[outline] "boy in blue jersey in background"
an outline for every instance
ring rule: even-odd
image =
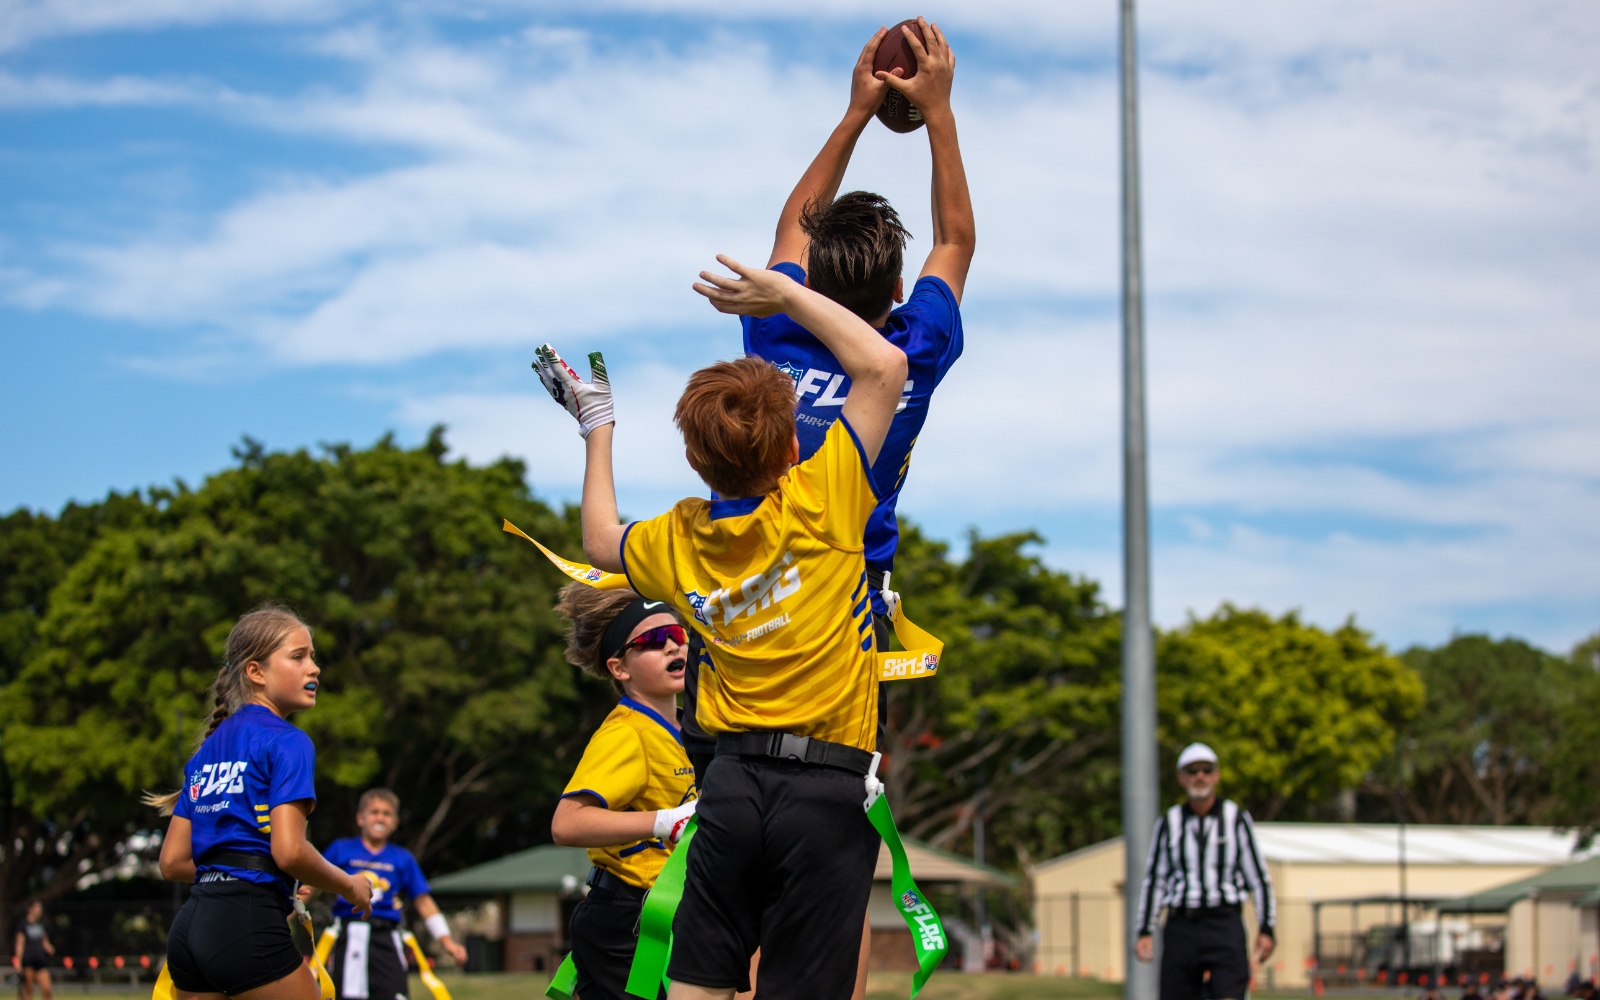
[[[360,836],[337,839],[323,852],[326,860],[354,877],[364,877],[372,884],[370,917],[359,914],[345,899],[336,900],[332,911],[337,922],[334,933],[344,940],[335,944],[330,970],[339,1000],[405,1000],[407,988],[407,961],[401,937],[405,901],[412,901],[431,933],[459,965],[466,963],[466,950],[451,937],[447,922],[429,892],[429,886],[410,850],[388,842],[399,823],[399,796],[384,787],[366,790],[358,801],[357,824]]]
[[[975,224],[950,101],[955,58],[940,28],[918,18],[926,46],[908,29],[902,29],[917,55],[918,73],[905,80],[872,70],[880,43],[898,44],[883,27],[868,41],[853,67],[849,109],[791,193],[781,212],[768,266],[850,309],[907,354],[908,376],[902,400],[871,472],[880,501],[866,528],[865,553],[879,649],[886,649],[888,608],[881,594],[893,565],[898,539],[896,504],[935,389],[964,349],[959,305],[975,245]],[[883,197],[858,190],[835,199],[857,140],[893,85],[924,115],[932,157],[933,245],[907,301],[901,273],[907,234],[896,212]],[[795,379],[797,436],[802,460],[814,454],[841,411],[851,386],[842,366],[816,337],[785,314],[761,318],[742,316],[744,351],[772,363]],[[702,657],[696,643],[687,672],[683,737],[701,780],[715,745],[694,719]]]

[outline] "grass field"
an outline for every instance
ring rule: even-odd
[[[948,972],[935,974],[917,1000],[1108,1000],[1122,996],[1121,984],[1088,979],[1052,978],[1027,975],[969,975]],[[470,975],[441,973],[441,978],[450,990],[453,1000],[532,1000],[541,996],[549,980],[547,976],[523,973],[481,974]],[[868,976],[867,1000],[905,1000],[909,995],[910,973],[879,973]],[[1253,1000],[1286,1000],[1306,996],[1305,992],[1258,993],[1252,994]],[[414,1000],[427,1000],[418,982],[418,992],[413,994]]]

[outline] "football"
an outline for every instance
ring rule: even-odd
[[[879,46],[874,61],[874,70],[892,73],[895,68],[900,68],[902,78],[911,78],[918,72],[915,51],[901,29],[908,26],[925,45],[925,39],[916,19],[908,19],[892,27]],[[900,133],[911,132],[925,124],[922,115],[901,93],[892,87],[877,113],[877,118],[891,130]]]

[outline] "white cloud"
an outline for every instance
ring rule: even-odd
[[[228,21],[267,22],[319,21],[355,5],[333,0],[0,0],[0,50],[19,48],[43,38],[124,30],[149,30],[162,27],[205,25]]]
[[[1392,636],[1438,639],[1475,607],[1537,603],[1553,594],[1600,609],[1600,535],[1592,525],[1600,475],[1600,300],[1592,275],[1600,261],[1600,70],[1591,58],[1600,29],[1583,4],[1226,3],[1145,3],[1144,128],[1153,500],[1186,524],[1190,539],[1157,549],[1156,605],[1165,621],[1229,598],[1306,610],[1330,624],[1354,610]],[[628,61],[608,61],[593,30],[535,28],[470,45],[341,21],[316,43],[363,76],[353,89],[316,85],[289,99],[160,80],[0,77],[0,106],[186,102],[246,125],[395,152],[405,163],[352,176],[309,166],[227,206],[200,232],[20,254],[11,243],[2,273],[12,301],[223,334],[282,365],[371,364],[553,341],[571,353],[601,345],[643,378],[622,400],[625,507],[652,514],[674,495],[698,491],[668,417],[685,372],[737,347],[735,324],[708,312],[686,287],[716,251],[761,260],[778,204],[843,107],[843,70],[780,61],[737,21],[787,17],[757,8],[729,15],[719,6],[703,38],[631,49]],[[1015,46],[1019,62],[963,58],[957,107],[981,234],[967,304],[968,352],[946,383],[918,450],[902,511],[952,528],[1070,512],[1114,510],[1118,493],[1117,196],[1111,8],[1020,3],[956,6],[946,23],[958,47]],[[395,417],[413,429],[444,419],[456,449],[477,459],[522,454],[541,493],[573,497],[581,452],[547,401],[497,385],[487,390],[401,393]],[[925,142],[870,127],[845,184],[883,190],[907,213],[915,262],[927,243]],[[1117,593],[1114,538],[1052,538],[1052,559],[1099,573]],[[36,33],[112,23],[88,5],[31,10]],[[1525,631],[1557,646],[1577,637],[1570,621],[1527,617]],[[872,20],[862,4],[822,2],[804,16]],[[273,18],[319,19],[339,9],[307,2],[274,8]],[[708,13],[710,4],[640,1],[611,9]],[[216,3],[192,18],[240,16]],[[151,4],[147,25],[178,15]]]

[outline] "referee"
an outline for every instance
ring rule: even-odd
[[[1203,743],[1193,743],[1183,750],[1177,761],[1178,779],[1187,794],[1187,802],[1171,807],[1156,823],[1140,896],[1136,955],[1142,962],[1152,961],[1154,923],[1161,908],[1168,908],[1160,973],[1160,1000],[1245,1000],[1251,976],[1240,906],[1246,889],[1252,894],[1259,921],[1258,960],[1265,963],[1274,949],[1275,904],[1270,878],[1258,847],[1249,813],[1230,800],[1218,801],[1215,790],[1220,774],[1216,753]]]

